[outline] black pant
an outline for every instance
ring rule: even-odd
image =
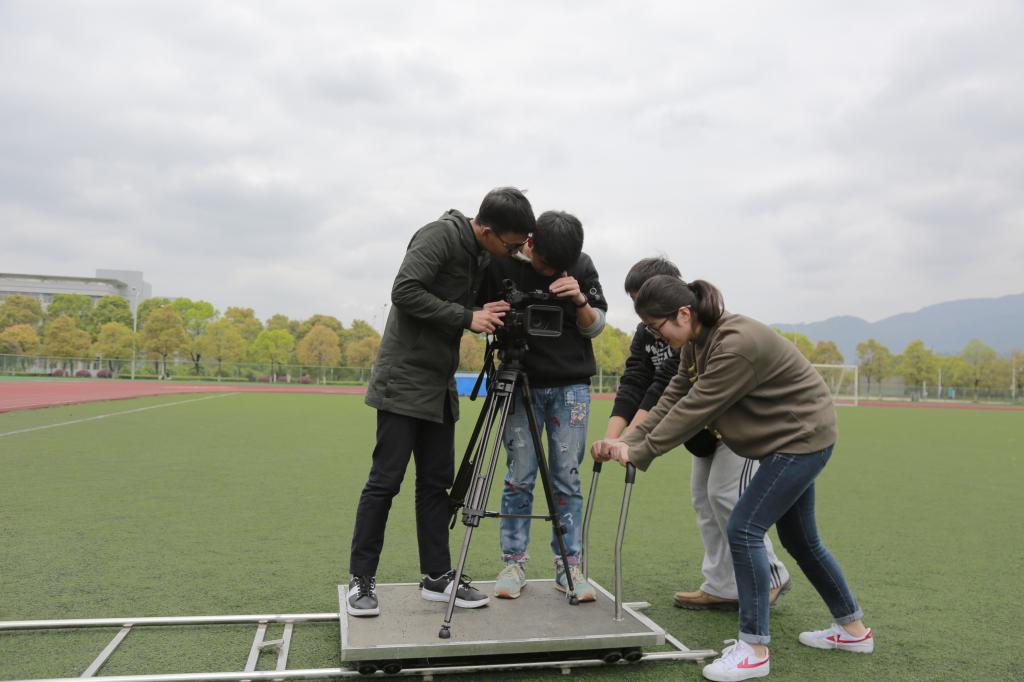
[[[454,474],[454,421],[446,399],[444,424],[377,410],[377,439],[368,480],[360,496],[350,554],[350,570],[353,575],[375,575],[383,545],[386,525],[393,498],[399,491],[412,452],[416,463],[415,508],[421,573],[437,576],[451,569],[448,525],[449,517],[449,499],[447,489],[452,485]]]

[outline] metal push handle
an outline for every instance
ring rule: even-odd
[[[614,558],[615,562],[614,590],[615,600],[615,612],[614,621],[619,622],[623,621],[622,578],[622,566],[621,559],[623,543],[632,487],[635,481],[636,473],[636,467],[628,462],[626,466],[625,487],[622,502],[617,533]]]
[[[596,495],[598,481],[603,463],[595,460],[593,466],[593,476],[584,514],[582,532],[581,565],[583,577],[589,580],[589,530],[590,526],[592,509]]]

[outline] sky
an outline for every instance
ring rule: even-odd
[[[636,322],[621,283],[630,265],[642,257],[662,254],[677,262],[685,278],[710,280],[724,292],[727,308],[768,322],[795,323],[853,314],[871,321],[952,299],[998,296],[1024,292],[1024,4],[1009,1],[601,2],[191,2],[49,2],[1,0],[0,5],[0,272],[93,277],[97,268],[142,270],[155,295],[207,300],[222,311],[229,306],[252,307],[263,320],[278,312],[302,320],[317,312],[381,325],[392,282],[412,232],[452,207],[472,216],[489,188],[508,185],[524,188],[536,211],[563,209],[578,216],[610,303],[609,322],[626,330]]]

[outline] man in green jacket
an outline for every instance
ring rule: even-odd
[[[454,475],[454,423],[458,416],[458,399],[454,380],[463,330],[489,334],[502,324],[503,313],[473,309],[482,275],[492,256],[501,259],[515,254],[523,247],[536,224],[531,204],[519,190],[499,187],[486,195],[475,218],[469,219],[453,209],[414,233],[392,289],[392,304],[365,403],[377,409],[377,438],[368,479],[360,497],[350,552],[350,580],[347,603],[347,613],[358,617],[379,615],[375,576],[393,497],[398,494],[411,453],[416,462],[415,507],[423,599],[448,602],[454,577],[448,547],[449,489]],[[488,598],[465,581],[456,587],[456,606],[471,608],[487,605]]]

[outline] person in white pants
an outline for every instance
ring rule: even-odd
[[[738,609],[738,596],[731,554],[726,534],[726,524],[734,506],[757,469],[757,462],[737,456],[711,431],[706,429],[684,444],[692,454],[691,498],[705,551],[702,563],[703,584],[696,590],[676,592],[672,603],[679,608],[733,610]],[[615,401],[605,438],[619,438],[641,423],[679,367],[679,354],[640,323],[634,334],[628,359],[616,393]],[[626,276],[625,290],[633,299],[647,278],[662,274],[679,277],[680,273],[674,264],[663,258],[646,258],[634,265]],[[768,537],[765,542],[769,557],[772,577],[770,600],[772,604],[791,587],[789,572],[776,555]]]

